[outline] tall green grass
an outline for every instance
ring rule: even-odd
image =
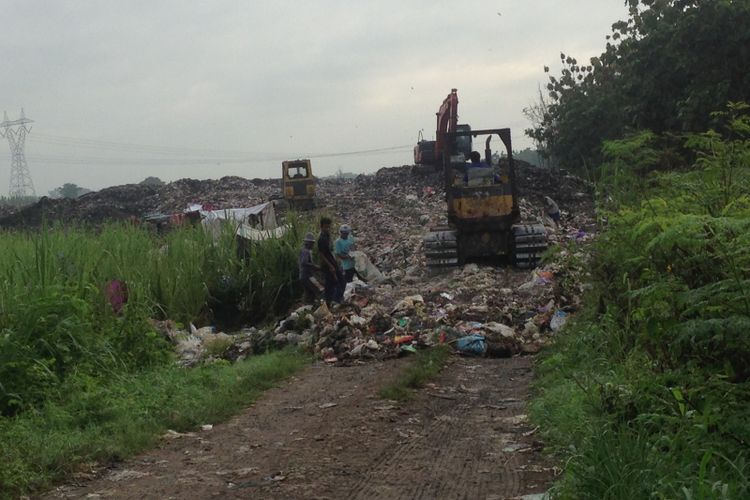
[[[162,364],[168,359],[169,346],[149,326],[149,318],[176,320],[186,326],[190,322],[201,324],[218,322],[230,326],[261,320],[285,310],[299,293],[296,283],[296,259],[303,223],[295,219],[285,237],[252,243],[246,255],[240,255],[232,226],[227,224],[216,240],[200,227],[185,227],[161,236],[147,229],[125,225],[110,225],[98,230],[82,228],[45,228],[38,233],[0,233],[0,414],[11,415],[55,397],[66,378],[75,373],[103,376],[113,372],[141,370]],[[128,302],[117,315],[107,300],[104,288],[111,280],[120,280],[128,285]]]
[[[305,362],[305,358],[291,352],[272,354],[233,366],[219,363],[187,371],[174,366],[170,345],[152,328],[150,319],[172,319],[186,327],[190,323],[231,327],[264,320],[286,310],[299,293],[296,282],[297,254],[307,222],[291,216],[291,227],[284,237],[248,244],[241,253],[232,224],[226,224],[215,236],[199,227],[182,227],[162,236],[146,228],[114,223],[97,229],[81,227],[45,227],[39,232],[0,232],[0,464],[0,495],[16,495],[42,487],[68,473],[83,462],[116,460],[149,445],[166,429],[185,430],[196,425],[223,419]],[[117,312],[108,299],[105,287],[114,279],[127,284],[127,304]]]

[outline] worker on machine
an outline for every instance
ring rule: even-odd
[[[354,258],[350,255],[350,251],[354,249],[355,239],[351,234],[351,227],[345,223],[339,229],[340,236],[335,242],[335,252],[336,256],[340,261],[346,283],[352,283],[356,271]]]
[[[544,209],[547,216],[552,219],[555,225],[556,229],[559,229],[560,213],[559,208],[555,201],[548,196],[544,196]]]
[[[315,265],[312,259],[312,248],[316,241],[313,233],[307,233],[303,241],[303,246],[300,252],[298,261],[299,269],[299,279],[305,293],[305,298],[306,302],[311,303],[316,300],[318,292],[318,287],[312,282],[314,271],[321,270],[319,266]]]
[[[466,170],[464,176],[464,183],[468,186],[485,184],[500,183],[500,176],[492,171],[491,167],[486,162],[481,159],[481,154],[477,151],[472,151],[469,156],[470,162],[466,164]]]
[[[325,281],[324,286],[324,297],[329,306],[331,302],[342,303],[345,285],[343,273],[332,252],[332,245],[330,237],[330,227],[332,222],[330,218],[323,216],[320,220],[320,234],[317,241],[317,248]]]
[[[477,151],[472,151],[470,154],[470,163],[467,167],[474,168],[489,168],[486,162],[483,161],[479,152]]]

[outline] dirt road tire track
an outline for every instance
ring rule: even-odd
[[[377,398],[377,389],[399,371],[405,360],[337,368],[316,364],[283,386],[268,392],[257,403],[229,421],[209,430],[163,442],[161,446],[103,473],[101,477],[80,484],[61,487],[49,493],[48,498],[202,498],[433,499],[442,498],[499,500],[547,490],[553,475],[534,440],[524,419],[532,361],[531,357],[505,359],[454,358],[434,384],[422,389],[414,400],[400,405]]]

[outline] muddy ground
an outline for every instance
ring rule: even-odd
[[[418,498],[509,499],[546,491],[554,477],[554,468],[544,455],[526,416],[533,357],[517,357],[506,359],[454,357],[438,379],[419,392],[413,401],[398,403],[378,398],[377,389],[394,376],[408,360],[377,362],[345,368],[314,364],[281,387],[269,391],[257,403],[229,421],[204,431],[165,438],[159,447],[108,470],[98,480],[82,480],[51,492],[48,498],[172,498],[405,499]]]

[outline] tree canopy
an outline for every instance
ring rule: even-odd
[[[629,19],[614,23],[603,53],[586,63],[564,53],[560,54],[563,67],[560,76],[550,76],[546,89],[548,95],[537,108],[543,111],[539,119],[527,133],[563,166],[574,169],[586,163],[596,164],[601,160],[601,141],[620,138],[629,130],[651,130],[657,133],[702,131],[711,126],[711,112],[723,109],[728,101],[750,101],[750,72],[745,71],[750,64],[750,3],[746,0],[627,0]]]
[[[81,187],[74,183],[66,183],[61,186],[49,192],[50,196],[54,198],[76,198],[91,191],[92,190],[82,187]]]

